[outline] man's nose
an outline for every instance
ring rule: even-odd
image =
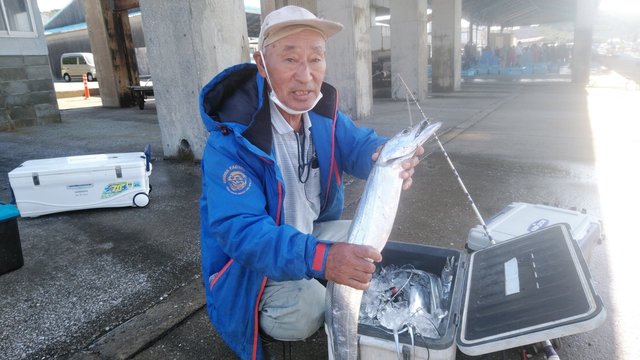
[[[311,81],[312,79],[312,71],[309,63],[305,61],[299,63],[299,65],[296,72],[296,79],[300,81]]]

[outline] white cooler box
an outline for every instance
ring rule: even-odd
[[[588,267],[577,244],[571,237],[571,233],[565,224],[557,224],[497,244],[471,253],[454,249],[441,248],[423,245],[389,242],[382,252],[383,258],[381,266],[396,265],[411,265],[416,269],[439,275],[448,257],[453,256],[456,260],[448,313],[442,321],[439,330],[440,338],[427,338],[415,337],[415,353],[408,332],[400,334],[398,348],[389,330],[360,323],[358,329],[359,359],[388,359],[453,360],[456,356],[456,347],[467,355],[476,356],[588,331],[600,326],[606,318],[606,313],[601,299],[594,290]]]
[[[15,197],[17,206],[22,217],[35,217],[46,214],[83,209],[132,206],[143,207],[149,203],[149,193],[151,189],[148,177],[151,173],[150,152],[148,145],[146,151],[140,152],[87,155],[45,159],[30,160],[25,162],[8,174],[11,187]]]
[[[603,238],[601,222],[596,217],[577,211],[544,205],[516,202],[509,205],[487,221],[487,228],[493,240],[497,243],[556,224],[563,223],[569,225],[572,237],[576,240],[583,253],[585,259],[589,262],[591,257],[592,249],[601,242]],[[468,233],[467,247],[474,251],[490,246],[490,241],[481,225],[477,225]]]

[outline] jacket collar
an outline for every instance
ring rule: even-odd
[[[207,129],[212,132],[214,122],[222,124],[226,122],[233,122],[243,124],[247,126],[241,134],[250,142],[267,154],[271,154],[272,142],[270,111],[266,82],[258,72],[256,66],[252,64],[242,64],[227,69],[222,72],[203,88],[201,95],[201,108]],[[331,119],[335,119],[337,107],[337,90],[324,81],[321,87],[323,97],[310,112]],[[253,114],[247,111],[252,111],[249,102],[253,102],[254,110]]]
[[[271,153],[273,138],[272,140],[271,124],[270,107],[268,97],[268,91],[266,83],[258,72],[256,78],[258,85],[258,90],[263,95],[259,97],[260,107],[257,112],[253,121],[242,134],[248,140],[267,154]],[[312,112],[333,120],[336,115],[337,90],[332,86],[325,82],[323,82],[321,89],[323,97],[310,112]]]

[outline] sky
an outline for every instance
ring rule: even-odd
[[[47,11],[56,9],[60,9],[64,7],[73,0],[38,0],[37,3],[38,3],[38,7],[40,11]]]
[[[601,0],[599,9],[604,11],[632,13],[636,14],[640,14],[640,2],[636,0]]]

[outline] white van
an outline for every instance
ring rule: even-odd
[[[68,82],[73,78],[80,78],[81,80],[83,74],[87,74],[87,81],[93,81],[97,79],[97,75],[94,60],[92,53],[63,53],[60,60],[61,68],[61,75],[64,80]]]

